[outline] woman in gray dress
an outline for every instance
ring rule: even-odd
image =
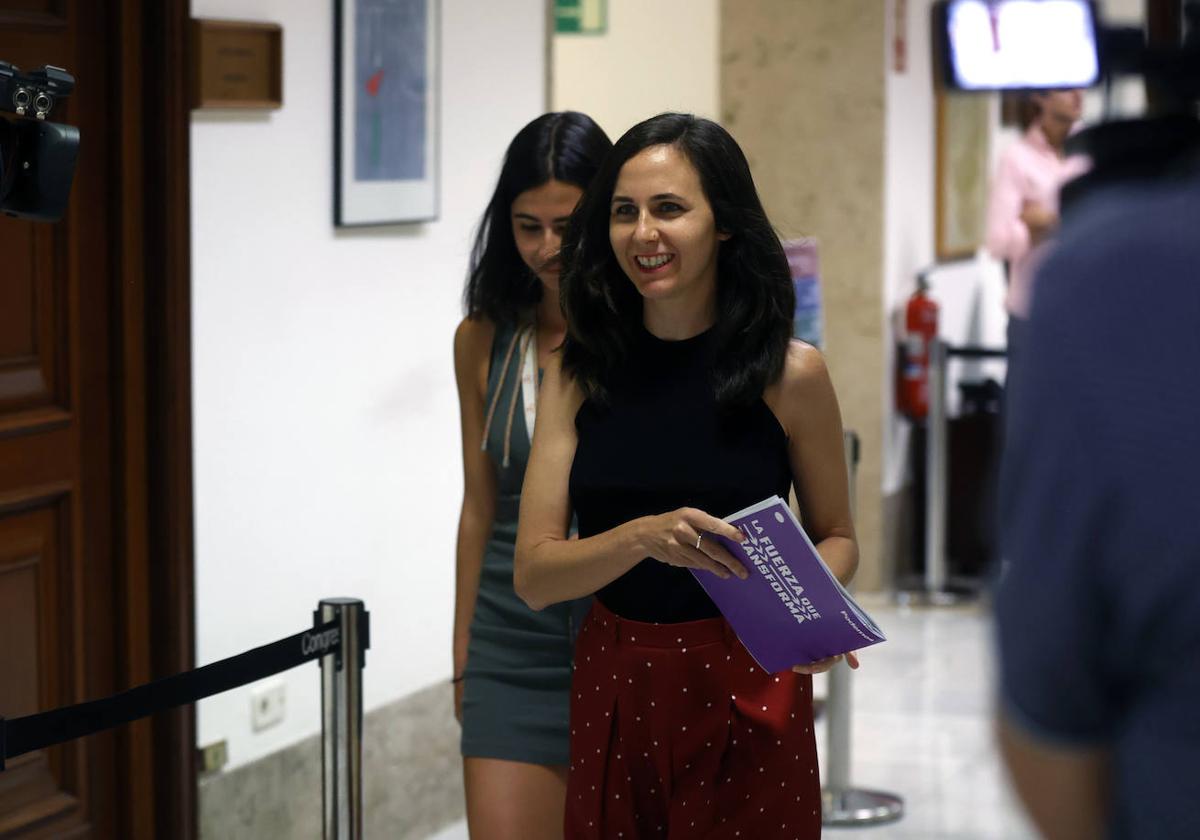
[[[465,297],[467,316],[455,331],[454,350],[463,442],[464,494],[458,532],[453,657],[456,715],[461,723],[468,824],[472,840],[561,838],[565,798],[573,618],[580,610],[569,602],[535,613],[513,593],[513,558],[520,494],[537,405],[537,387],[548,356],[562,341],[567,328],[558,299],[560,241],[571,213],[612,143],[586,114],[567,112],[542,115],[522,129],[509,146],[494,194],[485,212],[474,243]]]

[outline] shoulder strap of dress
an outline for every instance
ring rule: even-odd
[[[481,450],[486,449],[489,433],[508,373],[511,361],[522,335],[522,330],[514,329],[498,372],[496,385],[491,396],[489,407],[486,416],[481,443]],[[497,339],[502,341],[503,337],[498,326],[497,331]]]

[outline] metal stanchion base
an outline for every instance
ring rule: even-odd
[[[915,576],[906,576],[898,582],[898,587],[893,596],[894,602],[900,607],[938,607],[955,606],[974,603],[982,600],[985,594],[983,581],[975,578],[951,576],[942,590],[930,590],[925,587],[923,580]]]
[[[947,589],[940,591],[928,591],[924,590],[908,591],[900,591],[895,594],[895,601],[898,606],[907,607],[942,607],[955,606],[972,603],[978,600],[978,593],[962,590]]]
[[[849,827],[890,823],[900,819],[903,815],[904,809],[903,799],[895,795],[883,792],[855,789],[838,791],[822,790],[823,810],[822,821],[825,826],[840,827]]]

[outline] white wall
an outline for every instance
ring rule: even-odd
[[[457,403],[453,383],[451,340],[457,322],[470,234],[495,182],[502,153],[515,131],[541,111],[545,100],[545,10],[543,0],[442,0],[441,218],[431,224],[336,232],[332,225],[332,5],[326,0],[193,0],[193,16],[278,21],[284,32],[284,108],[250,115],[197,112],[192,123],[193,311],[197,638],[197,660],[202,665],[303,629],[319,597],[337,595],[362,596],[373,615],[365,694],[368,710],[449,676],[455,530],[461,490]],[[256,735],[249,730],[249,690],[234,690],[200,704],[199,743],[228,739],[231,767],[250,761],[319,731],[318,670],[311,664],[285,674],[288,714],[283,724]]]
[[[906,21],[907,65],[904,72],[896,73],[892,51],[895,22],[892,3],[888,4],[886,51],[885,181],[883,306],[886,363],[883,390],[884,424],[883,493],[892,494],[904,483],[909,424],[896,415],[894,389],[895,316],[915,287],[916,274],[934,262],[935,107],[932,80],[929,15],[933,0],[908,0]]]
[[[604,35],[556,35],[553,39],[553,85],[551,99],[554,109],[583,111],[595,119],[614,141],[635,123],[664,111],[682,111],[714,119],[719,117],[719,63],[718,40],[719,0],[608,0],[608,29]]]

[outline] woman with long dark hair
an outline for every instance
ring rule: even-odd
[[[715,122],[680,114],[664,114],[636,125],[619,140],[575,211],[563,252],[567,270],[561,290],[569,336],[547,367],[537,431],[523,491],[515,570],[517,592],[535,609],[593,593],[597,595],[577,641],[571,700],[571,747],[566,826],[567,838],[819,837],[820,794],[812,716],[811,674],[830,668],[837,657],[772,675],[759,668],[690,572],[746,578],[745,568],[708,535],[743,536],[720,518],[794,486],[807,532],[836,577],[847,583],[858,565],[837,401],[820,352],[791,338],[794,293],[783,249],[761,206],[746,159],[733,138]],[[572,511],[578,519],[578,539],[567,539]]]
[[[568,693],[570,680],[572,603],[562,603],[540,612],[531,611],[514,593],[512,564],[520,490],[537,412],[539,372],[566,331],[558,296],[561,237],[569,217],[612,143],[586,114],[564,112],[543,115],[522,128],[508,148],[497,186],[477,232],[465,294],[467,316],[455,331],[454,348],[463,440],[464,494],[458,533],[453,656],[456,714],[463,727],[461,743],[469,829],[473,840],[561,838],[568,752]]]

